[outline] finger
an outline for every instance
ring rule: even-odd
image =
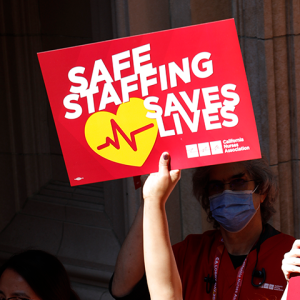
[[[159,173],[165,173],[169,171],[168,168],[169,164],[170,156],[168,152],[163,152],[160,158],[159,163]]]
[[[283,259],[282,263],[283,267],[285,267],[287,270],[289,266],[294,265],[300,265],[300,259],[296,257],[289,257],[291,258],[287,258]]]
[[[298,266],[292,266],[287,270],[283,268],[282,269],[282,270],[284,273],[287,279],[288,278],[289,278],[291,273],[300,273],[300,267]]]
[[[300,249],[297,248],[295,249],[292,248],[292,250],[284,255],[284,258],[296,257],[300,257]]]
[[[289,273],[300,273],[300,267],[298,266],[293,266],[293,267],[289,269]]]
[[[298,239],[299,240],[295,240],[295,242],[293,244],[292,249],[299,249],[300,247],[300,240]]]

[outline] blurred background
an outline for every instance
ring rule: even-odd
[[[37,248],[45,250],[57,256],[64,264],[71,278],[73,286],[83,300],[92,299],[110,299],[107,289],[119,249],[131,225],[140,202],[140,190],[135,190],[131,178],[75,187],[70,187],[56,131],[37,58],[37,52],[45,51],[145,33],[231,18],[235,19],[252,99],[262,151],[268,159],[271,167],[278,176],[280,184],[280,194],[276,206],[277,213],[270,222],[277,229],[300,239],[300,203],[299,158],[300,86],[300,2],[295,0],[90,0],[0,0],[0,172],[0,264],[12,254],[27,249]],[[204,213],[192,195],[191,188],[192,170],[184,170],[181,181],[172,194],[167,204],[167,208],[172,244],[180,241],[191,233],[200,233],[210,228]]]

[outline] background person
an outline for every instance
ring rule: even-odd
[[[277,195],[277,181],[264,159],[218,165],[197,169],[193,178],[193,189],[195,195],[202,205],[217,230],[208,231],[199,235],[189,235],[184,241],[173,246],[174,254],[182,283],[183,296],[184,300],[195,299],[231,299],[235,297],[241,299],[250,299],[281,298],[286,284],[286,281],[280,269],[282,257],[291,247],[294,241],[293,237],[281,233],[266,223],[274,212],[273,204]],[[111,293],[117,299],[149,299],[149,295],[145,286],[146,281],[144,277],[143,234],[142,230],[143,218],[143,203],[139,210],[135,220],[119,254],[111,287]],[[157,188],[165,186],[163,178]]]
[[[54,256],[41,250],[40,250],[29,250],[16,255],[7,260],[0,269],[0,300],[11,298],[18,300],[27,300],[31,299],[36,300],[80,300],[78,296],[71,288],[69,278],[65,269],[61,262]]]

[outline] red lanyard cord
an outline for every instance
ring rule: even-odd
[[[212,300],[216,300],[217,298],[217,290],[218,276],[219,268],[221,260],[224,250],[225,247],[222,239],[220,239],[220,243],[217,247],[214,262],[214,267],[213,274],[215,282],[214,283],[212,296]],[[235,300],[239,298],[241,288],[243,280],[245,270],[248,258],[248,256],[247,256],[243,263],[239,268],[237,275],[236,282],[236,286],[234,291],[233,300]]]

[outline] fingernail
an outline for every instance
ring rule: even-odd
[[[163,156],[164,161],[165,160],[168,160],[169,158],[169,154],[167,153],[166,152]]]

